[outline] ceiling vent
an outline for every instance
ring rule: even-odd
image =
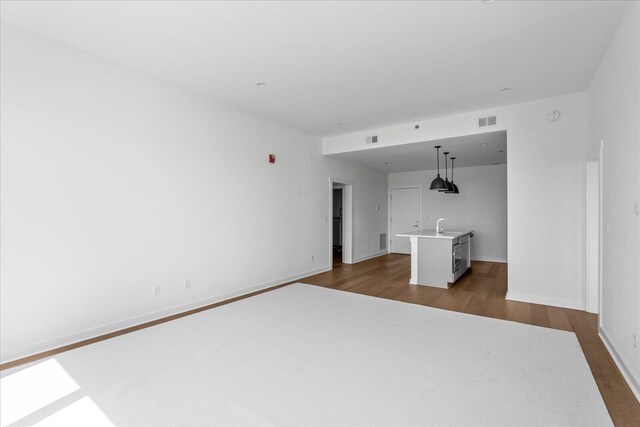
[[[493,115],[493,116],[482,117],[478,118],[478,127],[482,127],[495,126],[497,125],[497,116]]]
[[[369,144],[373,144],[378,143],[378,136],[368,136],[370,137],[366,137],[366,143]]]

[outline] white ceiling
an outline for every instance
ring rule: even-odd
[[[212,97],[313,133],[325,136],[573,92],[586,89],[626,5],[623,1],[499,1],[489,4],[479,1],[304,1],[292,2],[122,1],[49,1],[1,2],[2,19],[119,62]],[[509,94],[498,93],[504,87],[514,88]],[[264,88],[255,87],[257,82],[267,82]]]
[[[440,161],[441,175],[445,176],[443,152],[450,152],[449,156],[455,156],[455,168],[462,167],[469,167],[496,164],[507,164],[507,134],[505,130],[487,133],[414,143],[335,154],[330,155],[374,168],[387,173],[427,170],[435,170],[437,166],[437,152],[434,146],[441,145],[440,154]]]

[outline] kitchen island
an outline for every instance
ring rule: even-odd
[[[439,232],[435,230],[422,230],[414,232],[396,234],[397,237],[409,237],[411,246],[411,275],[410,284],[447,288],[451,286],[470,266],[471,240],[473,236],[473,231],[453,231]]]

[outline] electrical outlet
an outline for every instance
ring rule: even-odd
[[[638,344],[637,335],[635,334],[633,335],[634,343],[634,347],[637,348],[638,348]]]
[[[191,287],[191,281],[189,280],[185,280],[184,285],[185,290],[189,290]]]
[[[156,296],[160,295],[160,286],[153,286],[152,291],[152,296]]]
[[[313,262],[315,258],[314,255],[310,255],[312,256],[310,258],[311,262]]]

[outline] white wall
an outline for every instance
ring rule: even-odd
[[[320,138],[226,106],[119,65],[2,22],[1,69],[1,249],[0,330],[3,361],[219,299],[295,278],[330,267],[330,177],[348,178],[354,185],[355,257],[360,258],[377,253],[378,234],[386,231],[387,176],[381,172],[323,156]],[[266,163],[269,152],[278,155],[276,165]],[[152,286],[160,285],[162,294],[152,297]],[[191,280],[191,289],[184,290],[184,280]]]
[[[450,222],[443,223],[444,229],[457,230],[474,230],[474,238],[472,246],[472,259],[486,261],[507,262],[507,166],[503,164],[474,167],[456,168],[454,172],[454,181],[460,188],[460,194],[445,194],[429,190],[429,184],[435,176],[436,171],[424,171],[393,173],[389,174],[389,187],[421,186],[421,211],[420,226],[424,229],[434,229],[437,219],[442,217],[451,218]]]
[[[318,161],[325,173],[341,182],[353,183],[353,240],[354,244],[353,255],[354,262],[358,262],[376,255],[387,253],[387,249],[380,251],[379,246],[379,233],[387,233],[387,214],[388,210],[387,195],[387,174],[376,170],[339,159],[321,155],[321,145],[318,145]]]
[[[508,224],[509,298],[538,303],[582,309],[585,303],[585,169],[587,130],[586,92],[562,96],[457,115],[415,122],[389,127],[325,138],[323,142],[325,154],[375,148],[365,144],[365,137],[373,134],[378,135],[378,147],[388,146],[481,133],[477,126],[477,117],[494,114],[498,115],[498,125],[482,131],[507,130],[508,145],[507,160],[508,187],[507,194]],[[563,115],[557,122],[547,121],[547,113],[556,109]]]
[[[640,217],[637,211],[640,200],[640,2],[631,2],[608,48],[589,88],[589,113],[591,126],[589,137],[590,157],[597,158],[600,140],[604,140],[602,206],[603,224],[609,224],[608,231],[604,228],[602,235],[602,296],[600,318],[600,326],[605,342],[609,345],[616,360],[640,401]]]

